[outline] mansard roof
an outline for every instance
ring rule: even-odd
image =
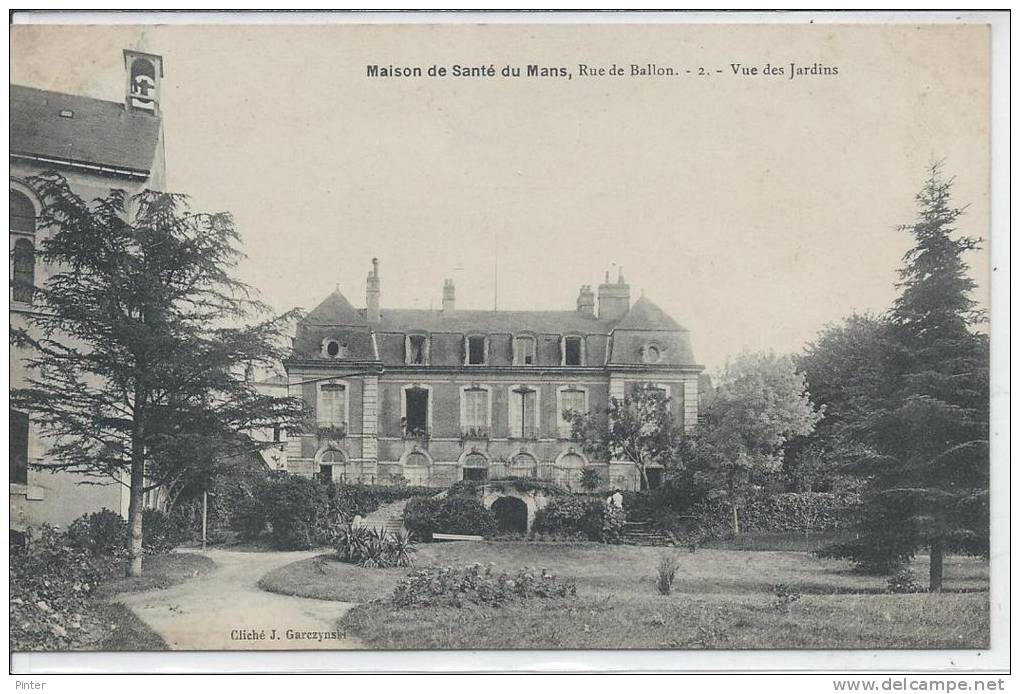
[[[314,309],[303,318],[302,323],[325,326],[341,326],[364,327],[368,325],[363,311],[356,310],[338,288],[329,295]]]
[[[621,321],[615,326],[617,330],[650,330],[685,331],[686,329],[648,298],[642,295],[635,303]]]
[[[429,364],[436,366],[455,366],[463,363],[463,337],[476,334],[490,336],[488,364],[492,366],[509,366],[513,364],[513,336],[524,334],[541,336],[536,345],[536,366],[555,366],[560,364],[560,336],[580,335],[585,337],[585,365],[590,366],[612,365],[629,366],[645,364],[645,351],[653,343],[661,356],[657,364],[661,366],[696,366],[687,330],[643,295],[620,320],[603,320],[570,310],[501,311],[467,310],[381,309],[379,323],[369,326],[364,309],[356,309],[338,289],[300,321],[294,341],[294,356],[298,358],[322,359],[324,342],[335,338],[343,343],[346,350],[344,359],[358,361],[380,361],[385,364],[400,365],[405,363],[404,335],[418,333],[430,333]]]
[[[16,85],[10,85],[10,152],[12,156],[40,157],[57,163],[98,165],[148,175],[155,166],[162,119],[157,115],[127,110],[122,103]]]
[[[537,310],[525,311],[456,310],[445,313],[439,310],[397,309],[382,309],[378,331],[404,333],[417,331],[491,334],[500,333],[510,333],[608,335],[616,322],[595,319],[574,311]]]

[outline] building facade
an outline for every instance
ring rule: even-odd
[[[576,489],[583,469],[594,467],[604,488],[638,489],[641,478],[633,462],[590,459],[571,437],[565,410],[605,414],[610,397],[620,399],[635,385],[654,385],[668,396],[675,415],[688,431],[697,421],[699,375],[703,369],[694,359],[688,331],[643,295],[631,304],[630,289],[622,275],[597,287],[581,286],[574,311],[485,311],[457,309],[454,283],[445,280],[441,310],[381,309],[381,276],[377,259],[366,282],[366,308],[357,310],[337,289],[298,323],[292,354],[285,363],[290,395],[301,395],[314,413],[315,423],[287,441],[287,468],[296,474],[325,476],[334,480],[383,484],[404,483],[444,488],[461,479],[480,480],[512,476],[540,478]],[[649,482],[655,485],[662,471],[650,470]]]
[[[132,195],[145,189],[164,189],[165,163],[160,93],[163,66],[161,56],[129,50],[123,51],[126,89],[123,103],[14,85],[10,86],[10,222],[9,226],[11,286],[9,316],[11,327],[27,328],[35,307],[32,288],[43,285],[53,269],[38,261],[35,253],[45,233],[36,223],[41,211],[39,199],[32,187],[31,177],[50,170],[64,175],[74,191],[86,200],[110,194],[111,189],[123,189]],[[105,507],[127,515],[127,489],[110,478],[92,478],[65,472],[53,473],[29,465],[46,463],[49,445],[33,422],[32,413],[10,410],[10,497],[11,529],[20,530],[46,522],[63,527],[81,514]],[[24,387],[28,374],[25,351],[11,346],[11,388]]]

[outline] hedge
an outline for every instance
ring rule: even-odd
[[[365,516],[387,503],[434,494],[434,490],[423,487],[390,487],[325,483],[316,479],[283,473],[274,473],[267,478],[256,483],[248,493],[236,495],[230,502],[234,505],[229,514],[232,529],[239,531],[243,538],[250,541],[265,537],[274,548],[285,550],[296,550],[331,544],[338,529],[357,515]]]
[[[545,507],[537,511],[532,528],[533,532],[584,537],[588,540],[611,543],[619,543],[626,520],[626,512],[622,509],[607,504],[602,498],[579,495],[569,495],[552,499]]]
[[[476,499],[460,495],[449,495],[443,499],[419,498],[409,500],[404,509],[404,526],[420,541],[430,541],[434,533],[468,534],[472,535],[491,536],[496,532],[497,524],[495,516],[491,510],[487,509]]]
[[[859,503],[859,496],[855,494],[838,494],[814,492],[802,492],[755,496],[737,508],[741,532],[807,532],[844,529],[852,520],[852,511]],[[692,510],[690,518],[695,528],[708,535],[726,534],[731,524],[732,511],[728,502],[723,499],[716,499],[698,504]]]

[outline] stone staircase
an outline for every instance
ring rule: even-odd
[[[670,546],[674,544],[673,539],[664,531],[653,528],[650,522],[626,522],[622,534],[623,541],[630,544],[654,546]]]
[[[404,508],[408,500],[404,499],[383,505],[363,518],[358,525],[377,529],[383,532],[392,532],[404,529],[403,518],[403,514]]]

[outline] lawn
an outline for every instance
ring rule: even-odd
[[[340,626],[359,637],[370,649],[469,648],[978,648],[988,646],[988,563],[972,558],[950,557],[947,566],[944,594],[888,595],[884,578],[854,574],[846,561],[819,559],[801,552],[702,549],[694,553],[678,552],[680,565],[671,596],[659,595],[655,586],[656,564],[667,549],[647,547],[525,542],[459,542],[420,545],[416,560],[418,566],[454,566],[490,562],[495,569],[544,568],[577,584],[576,600],[551,600],[504,608],[394,608],[385,601],[406,569],[362,569],[322,557],[292,564],[267,574],[259,585],[274,592],[362,603],[347,614]],[[777,605],[773,585],[783,584],[802,597],[787,607]],[[917,576],[926,576],[926,558],[920,556],[913,567]]]
[[[210,572],[215,566],[215,562],[207,557],[189,552],[173,552],[159,555],[148,555],[143,558],[142,576],[132,577],[124,576],[126,565],[119,568],[112,577],[108,578],[101,583],[96,593],[98,597],[109,598],[121,593],[134,592],[157,589],[163,589]]]
[[[185,552],[176,552],[168,554],[147,556],[143,558],[143,575],[138,577],[124,577],[122,568],[98,586],[91,612],[88,631],[78,649],[94,651],[166,651],[168,647],[164,640],[124,605],[114,601],[117,594],[166,588],[209,572],[215,567],[215,563],[207,557]]]

